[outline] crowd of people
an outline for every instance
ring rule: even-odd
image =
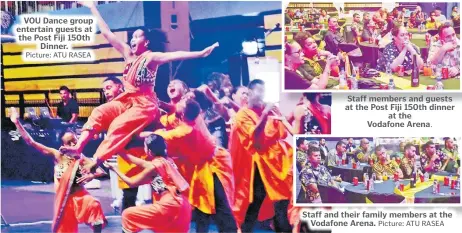
[[[410,75],[414,64],[418,63],[418,68],[422,73],[424,65],[431,67],[435,75],[441,75],[444,79],[458,77],[460,73],[460,49],[459,32],[460,24],[458,8],[453,6],[451,16],[446,17],[438,6],[430,12],[423,12],[419,5],[412,11],[403,7],[396,7],[390,13],[383,7],[374,12],[365,12],[355,11],[352,16],[352,22],[348,22],[350,16],[343,14],[329,16],[324,8],[320,10],[312,8],[294,10],[289,8],[285,11],[287,33],[292,34],[285,42],[285,89],[326,89],[329,82],[329,78],[337,80],[342,86],[342,78],[365,76],[368,69],[373,69],[383,72],[395,73],[399,76]],[[371,61],[369,51],[362,51],[362,56],[348,54],[356,49],[361,49],[360,42],[375,44],[381,48],[377,61]],[[429,50],[426,54],[421,53],[421,49],[412,42],[412,33],[408,33],[410,29],[425,33],[425,41]],[[441,72],[442,68],[448,68],[447,75]],[[342,26],[338,23],[342,19]],[[435,33],[429,34],[434,29]],[[311,34],[314,30],[316,34]]]
[[[194,211],[197,232],[208,232],[210,218],[214,219],[220,232],[252,232],[257,220],[273,219],[272,227],[277,232],[288,232],[297,231],[300,223],[298,208],[293,207],[291,202],[293,174],[291,145],[285,140],[288,135],[308,132],[330,134],[330,107],[319,102],[320,94],[304,94],[293,111],[286,116],[273,104],[264,102],[265,82],[255,78],[246,86],[233,87],[227,74],[213,73],[201,87],[190,89],[185,82],[176,79],[169,82],[167,89],[170,102],[159,101],[153,88],[158,77],[156,71],[160,65],[172,61],[207,57],[219,45],[215,44],[197,52],[165,52],[164,47],[168,37],[162,31],[139,29],[135,31],[129,44],[120,41],[111,31],[92,2],[83,2],[97,20],[101,33],[117,51],[121,53],[127,63],[121,79],[110,76],[102,82],[102,90],[107,101],[93,110],[79,136],[73,131],[64,131],[60,137],[63,145],[59,148],[51,148],[35,141],[22,126],[17,109],[11,108],[10,118],[26,142],[43,153],[54,157],[56,194],[52,232],[76,232],[79,223],[86,223],[96,232],[101,232],[107,222],[99,202],[85,189],[84,184],[104,174],[104,166],[114,171],[120,178],[119,186],[123,191],[123,202],[121,210],[123,232],[136,232],[147,229],[157,232],[188,232]],[[67,87],[63,86],[60,90],[62,101],[59,105],[58,115],[63,121],[73,123],[78,116],[78,108]],[[136,205],[137,188],[148,183],[152,189],[153,204]],[[105,132],[106,136],[90,160],[81,153],[95,135]],[[116,166],[106,161],[114,156],[118,156]]]
[[[418,175],[431,174],[442,171],[452,174],[459,174],[460,170],[460,157],[457,146],[452,138],[444,138],[444,146],[437,147],[431,139],[421,146],[420,155],[417,150],[418,145],[408,142],[400,142],[399,151],[387,150],[386,146],[382,144],[377,145],[374,147],[370,145],[370,141],[366,138],[359,140],[359,147],[355,144],[353,138],[340,140],[335,144],[335,148],[329,150],[326,143],[326,139],[322,138],[318,141],[310,141],[306,137],[297,138],[296,162],[299,173],[299,178],[302,187],[299,194],[297,202],[302,203],[322,203],[322,198],[317,185],[321,185],[335,187],[344,192],[340,183],[343,179],[339,176],[333,176],[329,168],[343,164],[342,159],[348,164],[356,162],[370,165],[372,169],[372,173],[380,180],[385,176],[392,177],[396,173],[400,179],[410,179],[414,170]]]

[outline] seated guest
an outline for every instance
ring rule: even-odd
[[[354,144],[354,140],[353,138],[349,138],[347,142],[346,148],[346,152],[351,158],[353,154],[356,149],[356,145]]]
[[[453,173],[457,173],[456,172],[459,167],[459,166],[457,162],[458,160],[460,164],[460,159],[459,154],[455,146],[454,142],[452,138],[446,138],[445,141],[445,147],[442,151],[443,153],[447,155],[447,159],[443,160],[443,165],[442,170]]]
[[[453,6],[451,16],[452,22],[453,20],[453,25],[456,26],[460,26],[460,15],[458,11],[458,7],[457,6]]]
[[[442,161],[443,161],[448,158],[445,154],[440,151],[437,151],[435,145],[432,141],[428,141],[424,146],[424,152],[421,156],[420,160],[421,164],[422,165],[425,172],[437,172],[441,170],[442,168]]]
[[[341,179],[338,177],[332,177],[327,168],[323,165],[321,165],[321,159],[320,152],[319,148],[315,147],[310,147],[307,152],[308,160],[306,165],[300,173],[300,179],[302,188],[299,192],[304,192],[305,200],[303,201],[310,203],[322,203],[319,190],[318,189],[318,183],[326,186],[331,186],[340,189],[340,185],[336,182],[341,182]],[[303,196],[302,194],[298,197]]]
[[[412,12],[407,23],[408,27],[411,28],[418,28],[418,25],[416,21],[416,13],[414,12]]]
[[[370,13],[368,12],[364,12],[363,14],[362,25],[365,27],[367,24],[370,19],[371,21]]]
[[[328,12],[324,9],[322,9],[320,13],[319,19],[319,23],[326,23],[330,17],[327,13]]]
[[[374,172],[378,178],[378,179],[382,179],[384,175],[390,176],[397,172],[399,174],[399,178],[403,178],[403,173],[399,167],[399,166],[394,160],[390,160],[387,155],[386,148],[382,145],[380,145],[376,147],[376,154],[378,158],[378,162],[376,163],[372,166]]]
[[[59,90],[60,92],[60,96],[62,100],[58,105],[57,108],[57,115],[64,121],[62,122],[75,123],[78,119],[79,111],[79,107],[78,103],[72,96],[68,87],[66,86],[61,86]]]
[[[447,20],[446,16],[442,14],[442,11],[440,7],[436,7],[434,11],[436,14],[436,20],[440,22],[443,22]]]
[[[334,56],[330,52],[319,49],[317,44],[315,40],[311,36],[308,32],[299,32],[294,36],[294,40],[301,46],[303,50],[305,63],[298,69],[303,75],[303,76],[309,80],[312,80],[322,74],[324,69],[325,61],[328,58]],[[330,76],[338,76],[338,72],[334,72],[338,70],[338,66],[331,66],[331,70]]]
[[[399,22],[395,22],[395,18],[393,14],[391,13],[390,12],[387,16],[386,24],[383,28],[382,26],[381,35],[380,33],[381,37],[385,37],[396,25],[399,25]]]
[[[424,19],[425,17],[420,6],[416,6],[414,13],[415,13],[415,25],[414,23],[415,28],[419,27],[417,26],[423,23],[421,22],[424,22]]]
[[[329,28],[327,32],[324,37],[325,45],[325,49],[331,53],[335,55],[338,55],[340,51],[339,46],[339,44],[344,43],[346,43],[346,41],[342,36],[338,30],[339,28],[338,22],[338,18],[336,17],[330,17],[328,21],[328,26]]]
[[[460,67],[460,40],[458,39],[454,29],[447,20],[439,29],[439,40],[431,45],[429,53],[428,59],[432,64],[436,65],[440,64],[444,64],[448,65],[449,69],[448,71],[449,77],[454,77],[460,74],[459,65]]]
[[[400,142],[399,147],[400,149],[401,150],[394,153],[390,156],[393,158],[391,159],[396,158],[402,159],[404,156],[404,146],[407,144],[404,142]]]
[[[296,163],[298,172],[299,171],[301,171],[308,161],[307,156],[307,151],[309,147],[309,143],[307,139],[303,138],[298,138],[296,142],[297,144]]]
[[[332,57],[327,59],[326,66],[323,73],[319,76],[311,80],[306,79],[302,73],[298,69],[304,62],[303,58],[304,54],[301,47],[298,43],[294,41],[290,41],[285,44],[285,75],[284,77],[285,89],[325,89],[328,83],[330,68],[337,61],[336,57]]]
[[[385,46],[383,53],[383,56],[378,59],[377,70],[385,72],[387,67],[390,67],[393,72],[397,72],[400,65],[403,65],[406,72],[412,70],[413,59],[413,55],[417,55],[417,61],[419,69],[422,69],[424,63],[420,55],[420,49],[415,45],[410,42],[409,38],[409,34],[406,28],[402,26],[394,27],[391,32],[392,36],[392,42]]]
[[[339,160],[340,162],[345,155],[346,158],[346,143],[342,140],[341,140],[337,142],[335,149],[332,149],[329,153],[327,157],[328,162],[328,166],[336,166],[338,163]]]
[[[439,21],[437,18],[435,10],[434,12],[433,10],[430,14],[430,18],[428,18],[426,24],[425,23],[426,29],[437,29],[439,27],[440,23],[441,22],[445,22],[443,21]]]
[[[375,22],[373,20],[369,20],[365,26],[365,27],[362,33],[361,38],[363,42],[368,42],[371,37],[372,39],[374,35],[378,35],[378,30],[377,30]]]
[[[385,8],[381,8],[374,14],[372,18],[378,27],[378,28],[382,28],[385,25],[387,17],[387,13]]]
[[[371,149],[369,147],[369,143],[368,139],[364,138],[360,140],[360,147],[356,149],[355,156],[357,160],[358,161],[362,163],[368,163],[369,159],[371,158],[375,163],[377,160],[375,154],[373,154]]]
[[[361,36],[363,29],[365,25],[363,23],[362,25],[360,14],[358,13],[354,13],[353,16],[353,22],[351,26],[351,29],[353,33],[355,41],[357,41],[357,38]]]
[[[409,143],[404,146],[404,157],[401,162],[400,167],[403,174],[403,178],[407,179],[411,178],[413,171],[414,167],[420,162],[416,159],[416,148],[413,144]],[[422,174],[421,170],[417,170],[418,174]]]

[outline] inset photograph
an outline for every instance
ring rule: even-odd
[[[458,149],[459,138],[446,137],[442,138],[429,137],[415,138],[396,137],[392,138],[354,137],[309,137],[302,135],[298,135],[294,138],[296,143],[295,170],[294,178],[296,187],[295,204],[301,206],[331,204],[460,204],[460,157]]]
[[[299,2],[289,3],[285,11],[285,67],[284,90],[423,90],[460,90],[460,19],[457,2],[425,3],[396,3],[382,2],[328,3]]]
[[[330,93],[288,93],[280,96],[280,108],[282,113],[286,113],[286,118],[292,127],[293,134],[320,134],[327,135],[331,134],[331,111],[332,97]]]

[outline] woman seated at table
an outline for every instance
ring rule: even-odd
[[[392,176],[394,173],[398,173],[399,177],[399,178],[403,178],[403,173],[399,167],[398,163],[396,161],[392,160],[389,159],[384,146],[380,145],[376,147],[376,154],[378,157],[378,162],[373,165],[372,167],[374,172],[379,180],[382,180],[384,175],[388,176]]]
[[[415,28],[419,27],[417,26],[423,23],[421,22],[424,22],[425,16],[420,6],[416,6],[414,13],[415,13],[415,25],[414,23]]]
[[[322,74],[326,64],[326,59],[334,55],[328,51],[323,50],[318,48],[317,42],[313,38],[310,33],[306,32],[299,32],[294,36],[294,40],[301,46],[304,54],[304,58],[305,62],[298,70],[300,70],[306,79],[311,80],[318,76]],[[338,77],[339,73],[339,69],[338,65],[334,66],[334,64],[331,68],[330,76]]]
[[[285,89],[325,89],[328,83],[329,75],[330,71],[330,67],[337,62],[337,57],[332,57],[327,59],[326,66],[323,73],[319,76],[310,80],[306,79],[299,69],[301,65],[305,62],[303,59],[304,54],[300,45],[295,41],[290,41],[285,44]]]
[[[368,42],[371,37],[372,39],[374,35],[379,35],[379,33],[377,29],[376,24],[374,21],[375,20],[369,20],[365,26],[365,29],[364,29],[362,34],[361,37],[362,42]]]
[[[411,28],[418,28],[418,25],[416,21],[416,13],[414,12],[412,12],[407,23],[408,27]]]
[[[404,66],[404,70],[408,72],[412,70],[413,59],[413,55],[417,55],[417,62],[419,70],[423,67],[424,63],[420,55],[420,50],[417,46],[410,42],[409,34],[406,28],[402,26],[398,26],[393,28],[391,32],[392,36],[392,42],[385,46],[382,57],[379,58],[377,66],[377,70],[385,72],[388,66],[391,68],[391,71],[396,72],[398,71],[400,65]]]
[[[325,166],[321,165],[321,161],[320,148],[311,146],[308,149],[307,153],[308,161],[303,169],[301,170],[300,175],[301,187],[298,202],[313,203],[322,203],[320,193],[318,188],[318,184],[326,186],[330,186],[339,189],[341,189],[338,182],[342,182],[340,177],[333,177]]]

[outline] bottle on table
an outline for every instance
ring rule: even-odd
[[[420,85],[419,70],[417,62],[417,55],[414,55],[413,58],[413,64],[411,78],[411,86],[414,87],[418,87]]]
[[[443,90],[444,88],[444,84],[443,84],[441,75],[438,75],[436,79],[435,90]]]
[[[439,193],[438,186],[438,181],[435,179],[433,183],[432,193],[435,194]]]
[[[342,90],[348,90],[348,86],[345,76],[345,72],[343,67],[340,72],[339,79],[339,89]]]

